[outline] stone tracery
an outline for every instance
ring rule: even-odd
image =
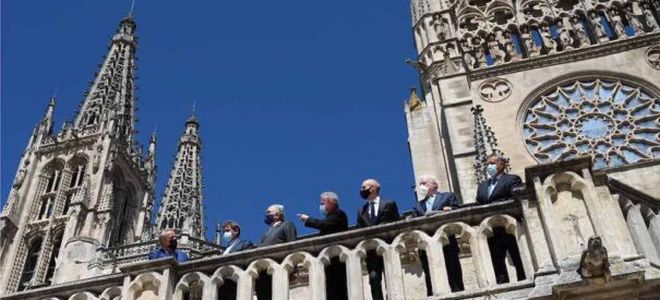
[[[569,81],[549,89],[534,100],[529,107],[524,118],[523,137],[530,153],[541,162],[550,162],[564,160],[584,155],[593,157],[596,168],[617,167],[660,156],[660,115],[658,96],[651,93],[637,84],[614,78],[589,78]]]

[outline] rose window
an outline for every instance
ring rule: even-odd
[[[524,117],[523,135],[527,148],[534,157],[542,163],[565,160],[580,156],[592,156],[596,169],[621,166],[660,157],[660,101],[657,95],[653,94],[639,85],[613,78],[573,80],[549,89],[533,100]]]

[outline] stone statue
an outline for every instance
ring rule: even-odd
[[[651,10],[650,9],[648,4],[646,4],[642,7],[644,7],[643,13],[645,18],[646,24],[651,30],[652,31],[658,28],[658,25],[655,19]]]
[[[569,29],[570,24],[568,24],[564,25],[562,21],[558,21],[557,24],[558,29],[559,27],[559,38],[563,46],[564,51],[565,50],[574,48],[573,45],[574,40],[571,36]]]
[[[594,11],[593,10],[590,14],[591,23],[597,40],[602,42],[603,41],[607,41],[608,39],[604,25],[601,22],[600,16]]]
[[[572,20],[573,27],[575,31],[576,36],[579,43],[579,46],[587,46],[591,43],[590,42],[589,36],[583,24],[577,17],[574,17],[570,20]]]
[[[627,38],[627,36],[622,19],[617,9],[613,7],[611,7],[609,11],[609,15],[611,20],[612,26],[618,38]]]
[[[544,46],[548,49],[548,54],[553,53],[556,51],[557,45],[556,41],[553,38],[548,25],[547,23],[544,23],[541,29],[541,38],[542,36]]]
[[[470,36],[466,39],[461,39],[459,43],[461,48],[463,52],[463,58],[465,62],[469,69],[474,69],[475,67],[476,59],[472,53],[474,53],[473,52],[470,45],[471,41],[471,40]]]
[[[518,52],[513,44],[513,40],[511,34],[507,31],[504,35],[504,42],[506,54],[508,55],[510,61],[516,61],[522,59],[522,55]]]
[[[642,24],[637,15],[635,15],[632,6],[628,6],[626,10],[624,10],[625,15],[628,22],[635,32],[635,35],[639,35],[645,33],[643,24]]]
[[[540,55],[540,48],[536,46],[535,42],[534,42],[530,32],[528,26],[524,26],[520,28],[522,32],[521,34],[521,38],[526,49],[529,57],[535,57],[539,55]]]
[[[450,36],[450,29],[448,23],[444,20],[442,19],[440,14],[437,14],[433,16],[433,18],[432,25],[437,37],[439,41],[443,41]]]
[[[496,64],[504,62],[504,57],[505,59],[506,54],[502,49],[502,45],[500,44],[499,39],[501,38],[502,34],[499,30],[497,33],[497,38],[496,36],[492,34],[488,36],[488,43],[487,45],[490,53],[492,57]]]
[[[478,67],[481,67],[486,65],[487,64],[485,54],[483,50],[481,38],[477,37],[475,37],[472,41],[472,48],[478,63]]]
[[[607,282],[610,278],[610,268],[607,249],[603,246],[601,238],[597,236],[594,236],[588,239],[588,247],[582,254],[577,272],[584,278],[604,277]]]

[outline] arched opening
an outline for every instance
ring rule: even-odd
[[[42,247],[42,243],[43,239],[40,237],[35,239],[30,242],[23,269],[20,279],[19,284],[19,291],[26,290],[30,288],[32,283],[31,282],[35,273],[38,260]]]
[[[272,296],[272,275],[268,274],[267,270],[261,270],[258,274],[258,276],[255,280],[254,287],[255,285],[255,292],[258,300],[271,300]]]
[[[513,234],[507,233],[505,227],[501,226],[496,226],[492,228],[493,235],[487,238],[488,246],[491,256],[491,261],[493,266],[495,278],[497,284],[509,283],[510,281],[509,273],[506,261],[507,257],[511,261],[515,269],[517,281],[521,281],[526,279],[525,273],[516,238]]]
[[[235,281],[230,277],[225,277],[224,279],[223,277],[223,282],[217,289],[217,299],[220,300],[235,300],[237,295],[237,282]]]
[[[50,285],[54,276],[56,268],[58,264],[58,256],[59,254],[63,236],[63,231],[56,235],[53,241],[53,246],[49,263],[46,275],[45,282]]]

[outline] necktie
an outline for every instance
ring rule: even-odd
[[[370,221],[372,225],[376,224],[375,204],[375,203],[376,202],[371,201],[370,203],[369,201],[370,209]]]
[[[433,200],[430,196],[426,201],[426,205],[427,211],[431,211],[433,210],[434,198]]]
[[[495,178],[490,178],[489,180],[488,193],[488,197],[490,198],[497,182],[497,179]]]

